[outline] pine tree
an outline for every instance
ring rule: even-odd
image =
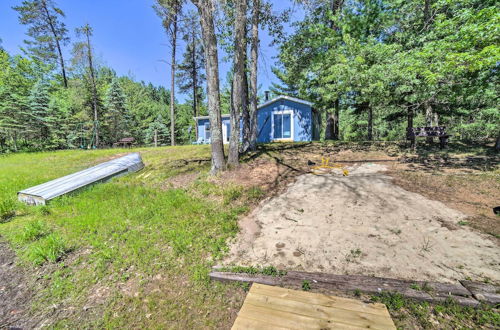
[[[108,90],[106,97],[106,107],[107,111],[106,118],[106,124],[108,125],[112,142],[115,142],[126,135],[128,135],[128,123],[130,116],[128,110],[126,106],[126,99],[122,89],[116,77],[112,82]]]
[[[39,147],[40,147],[48,142],[50,126],[52,122],[49,109],[49,101],[50,101],[47,83],[40,79],[34,85],[28,98],[29,115],[27,119],[26,126],[28,130],[28,134],[33,136],[33,140],[37,141]]]
[[[166,143],[170,142],[169,139],[170,132],[168,127],[162,115],[158,114],[154,121],[150,123],[146,131],[146,141],[150,143],[152,142],[156,148],[161,142]]]
[[[189,12],[183,21],[183,26],[182,31],[183,35],[183,39],[187,44],[182,61],[178,66],[178,70],[176,75],[178,87],[181,93],[191,94],[193,111],[193,116],[198,116],[201,102],[203,95],[203,90],[202,86],[206,79],[203,72],[204,62],[204,52],[202,43],[200,38],[199,23],[197,14],[193,12]]]
[[[33,40],[25,40],[28,52],[34,57],[45,63],[51,63],[58,62],[60,67],[64,86],[68,87],[65,65],[62,50],[62,46],[69,44],[68,32],[65,25],[61,20],[65,15],[63,11],[57,7],[52,0],[24,0],[21,6],[12,7],[19,13],[19,20],[21,24],[30,25],[27,34]]]

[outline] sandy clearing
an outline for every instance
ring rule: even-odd
[[[337,173],[321,175],[306,174],[298,177],[296,182],[290,185],[285,193],[264,202],[249,215],[240,222],[241,232],[232,243],[230,254],[224,263],[243,265],[273,265],[281,268],[342,274],[359,274],[421,280],[450,281],[468,278],[475,280],[489,279],[500,283],[500,249],[488,236],[472,231],[468,228],[457,224],[465,215],[439,202],[430,200],[418,194],[407,191],[394,184],[389,176],[382,174],[386,167],[376,164],[364,164],[350,168],[349,176],[343,177]]]

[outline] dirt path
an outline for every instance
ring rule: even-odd
[[[418,194],[407,191],[393,183],[390,177],[383,174],[384,165],[364,164],[352,167],[349,176],[343,177],[337,174],[318,175],[308,174],[300,176],[295,183],[291,184],[285,193],[263,203],[240,223],[242,230],[231,247],[231,253],[225,263],[244,265],[273,265],[281,268],[344,274],[360,274],[420,280],[449,281],[464,279],[500,281],[499,246],[486,236],[459,225],[466,216],[460,212],[449,208],[440,202],[430,200]]]
[[[15,265],[15,254],[0,237],[0,329],[7,328],[32,328],[33,325],[27,316],[29,311],[32,295],[28,287],[24,272],[19,267]]]

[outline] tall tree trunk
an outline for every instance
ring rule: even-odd
[[[367,133],[368,141],[372,141],[373,139],[373,111],[371,105],[365,102],[364,107],[365,105],[368,112],[368,131]]]
[[[170,105],[171,139],[171,146],[175,146],[175,81],[176,59],[176,44],[178,24],[178,13],[176,12],[173,19],[173,29],[171,43],[172,48],[171,61],[171,82]]]
[[[242,87],[244,95],[243,96],[244,103],[241,115],[242,133],[242,140],[241,153],[245,153],[249,150],[250,146],[251,134],[250,111],[248,100],[249,102],[248,80],[246,68],[247,59],[246,48],[245,46],[245,60],[244,58],[245,66],[245,73],[243,76],[243,87]]]
[[[333,140],[334,138],[334,128],[335,124],[334,111],[330,110],[325,112],[326,116],[325,136],[325,140]]]
[[[247,105],[244,80],[245,78],[245,62],[246,40],[245,32],[246,22],[246,15],[247,7],[246,0],[236,0],[236,9],[234,31],[234,66],[233,89],[232,105],[230,114],[231,128],[231,134],[229,142],[229,146],[228,165],[234,167],[238,165],[239,161],[239,153],[240,123],[240,115],[244,110]]]
[[[87,45],[87,51],[89,66],[90,75],[92,86],[93,101],[94,123],[95,145],[97,149],[99,146],[99,133],[98,116],[97,93],[96,83],[95,79],[95,75],[93,65],[91,49],[90,38],[88,29],[86,33]]]
[[[259,36],[260,6],[260,0],[253,0],[252,23],[251,32],[252,30],[251,41],[251,57],[250,80],[250,108],[249,112],[250,132],[250,137],[249,150],[255,151],[257,147],[258,131],[257,106],[258,106],[257,89],[258,52],[259,44]]]
[[[44,10],[47,17],[47,21],[48,23],[56,43],[56,47],[58,52],[59,61],[61,68],[63,79],[64,87],[67,88],[68,86],[64,61],[60,44],[59,38],[57,34],[51,17],[47,7],[47,3],[44,1],[42,1],[42,5]]]
[[[429,101],[427,101],[424,103],[425,111],[425,116],[426,126],[430,127],[433,126],[433,121],[434,117],[432,109],[432,107]],[[433,141],[433,137],[427,137],[426,140],[427,143],[432,143]]]
[[[211,128],[211,150],[212,156],[211,173],[216,174],[220,171],[225,169],[225,164],[220,103],[219,75],[218,60],[217,41],[215,33],[214,20],[214,3],[210,0],[193,0],[193,4],[195,4],[199,12],[204,46],[205,58],[205,67],[207,78],[208,110]]]
[[[340,136],[339,131],[339,110],[340,110],[339,106],[340,102],[338,97],[334,103],[334,108],[333,113],[331,110],[327,112],[326,116],[325,139],[328,140],[338,140]],[[341,9],[343,5],[344,0],[331,0],[330,4],[332,15],[336,15]],[[334,20],[330,20],[330,28],[337,32],[338,28],[336,25]]]
[[[192,38],[192,59],[191,57],[192,65],[192,70],[193,90],[192,89],[193,96],[193,116],[197,118],[198,112],[198,88],[196,60],[196,37],[194,32],[193,31]],[[195,134],[196,140],[198,137],[198,125],[195,125]]]
[[[194,33],[193,32],[192,39],[192,59],[191,57],[192,64],[192,71],[193,89],[192,94],[193,92],[193,114],[195,118],[197,115],[197,102],[198,94],[197,77],[196,48],[196,37]]]
[[[432,21],[431,18],[431,11],[432,1],[430,0],[424,0],[424,13],[423,17],[424,23],[423,21],[424,29],[428,29],[428,28]]]
[[[497,137],[495,145],[495,149],[496,151],[500,151],[500,131],[497,136]]]
[[[340,106],[340,102],[339,98],[337,98],[334,103],[334,107],[333,124],[333,139],[335,140],[339,140],[340,136],[339,125],[339,118]]]

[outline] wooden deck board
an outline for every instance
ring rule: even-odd
[[[232,329],[356,329],[396,329],[384,304],[367,304],[356,300],[270,286],[254,283],[247,296]]]

